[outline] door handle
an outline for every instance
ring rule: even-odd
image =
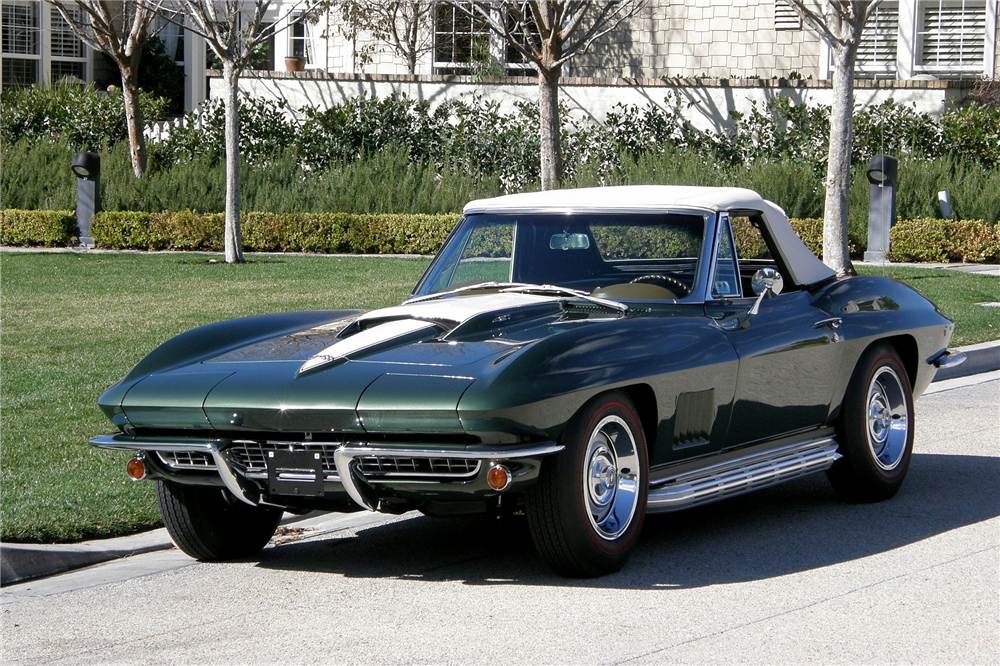
[[[836,329],[840,327],[842,320],[840,317],[832,317],[815,322],[811,327],[813,329],[818,329],[823,328]]]

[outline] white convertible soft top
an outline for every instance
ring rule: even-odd
[[[800,285],[812,284],[835,276],[835,272],[823,264],[802,242],[789,224],[784,210],[751,190],[741,188],[672,186],[648,185],[556,190],[524,193],[471,201],[464,208],[464,213],[545,211],[582,212],[626,210],[694,210],[715,213],[722,211],[759,211],[770,235],[776,244],[793,282]]]

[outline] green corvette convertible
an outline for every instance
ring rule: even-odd
[[[937,369],[965,360],[947,349],[954,325],[922,295],[897,281],[876,277],[837,277],[795,236],[782,209],[751,191],[733,188],[644,186],[529,193],[472,201],[405,303],[381,310],[296,312],[225,321],[192,330],[160,345],[98,399],[119,432],[90,440],[95,446],[136,451],[126,470],[132,479],[155,479],[162,517],[177,546],[196,559],[217,560],[253,556],[269,541],[283,512],[371,510],[396,513],[416,509],[430,515],[524,512],[539,553],[553,570],[569,576],[596,576],[621,569],[635,545],[646,513],[683,510],[823,470],[843,500],[864,502],[888,499],[898,491],[910,463],[914,430],[913,400],[927,388]]]

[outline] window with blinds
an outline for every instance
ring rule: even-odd
[[[34,2],[0,1],[0,45],[3,88],[30,86],[38,82],[39,78],[38,74],[40,51],[40,17],[38,4]]]
[[[83,43],[57,9],[53,7],[50,11],[49,52],[51,57],[50,68],[50,79],[54,82],[64,78],[85,79],[86,55]],[[80,11],[73,9],[67,9],[74,21],[80,21]]]
[[[33,2],[6,2],[0,4],[2,8],[0,15],[2,22],[2,30],[0,30],[0,48],[3,54],[30,55],[39,55],[39,34],[40,30],[37,3]]]
[[[899,30],[899,2],[883,2],[877,6],[868,19],[863,30],[856,59],[856,72],[860,77],[895,78],[897,67],[897,50]]]
[[[917,70],[942,76],[960,76],[964,74],[978,75],[984,68],[986,28],[986,0],[931,0],[919,3],[919,8],[916,57]]]

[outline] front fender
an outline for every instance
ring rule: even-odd
[[[492,371],[482,374],[464,393],[459,404],[459,415],[466,431],[487,441],[502,441],[505,435],[556,440],[570,419],[588,399],[604,391],[641,384],[651,388],[656,398],[656,443],[665,460],[669,457],[679,394],[712,391],[712,425],[724,430],[727,425],[735,388],[738,362],[734,348],[711,320],[703,317],[641,318],[609,321],[580,327],[541,339],[496,362]]]

